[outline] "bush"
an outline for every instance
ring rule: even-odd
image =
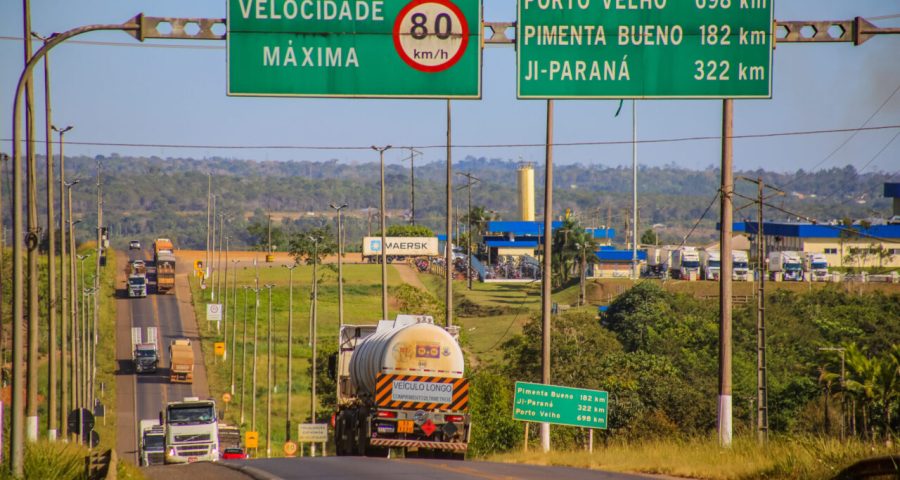
[[[470,402],[469,409],[472,419],[471,434],[469,448],[470,455],[483,456],[490,453],[506,452],[519,445],[523,435],[523,427],[521,423],[512,419],[513,387],[508,378],[481,369],[469,377],[470,385]]]

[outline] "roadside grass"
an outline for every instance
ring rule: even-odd
[[[224,360],[214,355],[213,342],[226,341],[224,327],[217,334],[214,323],[206,322],[206,305],[210,300],[211,289],[200,290],[197,277],[190,277],[189,281],[192,292],[211,395],[216,399],[219,410],[223,410],[222,394],[231,391],[231,360],[235,353],[235,391],[223,418],[228,424],[241,426],[244,432],[251,430],[252,414],[252,388],[253,346],[257,350],[256,409],[255,430],[259,432],[260,446],[255,457],[266,456],[267,375],[268,301],[267,283],[272,285],[272,339],[273,343],[272,434],[271,456],[281,456],[287,431],[286,405],[289,303],[289,270],[261,264],[258,270],[260,288],[257,333],[257,340],[253,341],[255,298],[253,290],[247,290],[246,299],[247,339],[245,364],[243,345],[245,298],[244,286],[254,287],[257,273],[249,261],[235,270],[229,265],[228,300],[226,320],[228,357]],[[291,437],[296,439],[297,424],[309,422],[311,389],[309,373],[312,350],[309,340],[312,275],[313,266],[301,265],[293,270],[293,362]],[[344,265],[344,320],[346,324],[375,324],[381,317],[381,266],[366,264]],[[337,275],[336,265],[319,265],[317,330],[318,348],[336,349],[338,326]],[[402,282],[395,269],[388,268],[388,282],[391,287]],[[398,314],[394,299],[390,299],[389,308],[391,318]],[[318,406],[317,417],[326,419],[331,413]],[[242,379],[244,384],[243,423],[241,419],[241,391]],[[230,352],[234,326],[237,332],[234,352]],[[217,301],[224,301],[224,286],[216,295]],[[237,284],[237,298],[232,291],[235,271]]]
[[[41,441],[28,445],[25,450],[23,466],[25,480],[26,479],[81,480],[85,478],[85,459],[91,451],[83,446],[71,443]],[[123,480],[141,480],[146,478],[136,466],[121,460],[117,462],[116,478]],[[0,479],[15,479],[5,467],[0,474]]]
[[[881,455],[898,454],[898,449],[874,445],[853,440],[843,443],[837,440],[814,437],[779,437],[770,439],[768,445],[759,445],[753,437],[735,437],[732,448],[720,448],[715,438],[702,438],[681,441],[673,440],[661,440],[632,443],[611,442],[608,446],[596,445],[593,454],[583,451],[554,451],[544,454],[537,445],[527,453],[519,452],[488,456],[484,460],[511,463],[564,466],[625,472],[655,474],[699,479],[722,480],[767,479],[832,479],[840,470],[862,459]]]

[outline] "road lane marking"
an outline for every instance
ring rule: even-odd
[[[425,466],[437,469],[484,479],[491,480],[517,480],[517,477],[492,474],[478,471],[468,467],[456,466],[451,466],[450,464],[444,463],[423,462],[410,459],[399,459],[395,460],[398,461],[419,466]]]

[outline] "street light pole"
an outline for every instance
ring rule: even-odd
[[[59,221],[60,239],[60,301],[61,313],[59,321],[61,329],[60,342],[61,346],[60,365],[61,383],[59,420],[60,432],[59,437],[65,440],[67,436],[67,417],[69,408],[68,395],[68,383],[69,379],[67,367],[68,350],[67,346],[68,310],[68,294],[67,257],[66,252],[68,248],[66,230],[67,226],[66,203],[66,191],[64,154],[63,150],[64,134],[74,127],[70,126],[60,129],[55,126],[51,125],[51,129],[59,133],[59,146],[60,168],[59,184],[60,198],[60,217]]]
[[[338,305],[339,327],[343,325],[344,321],[343,300],[343,287],[342,268],[343,246],[342,214],[342,210],[348,206],[347,204],[336,205],[334,204],[330,204],[330,208],[337,210],[338,238]]]
[[[291,441],[291,421],[292,391],[292,366],[293,358],[292,351],[293,339],[292,335],[293,325],[293,271],[299,265],[296,264],[292,265],[281,265],[289,270],[289,308],[288,331],[287,377],[286,427],[286,440]]]
[[[268,317],[267,340],[267,396],[266,441],[266,455],[268,459],[271,455],[271,431],[272,397],[273,372],[272,333],[273,328],[272,307],[272,290],[273,284],[265,284],[268,291]]]
[[[52,132],[51,99],[50,90],[49,55],[45,55],[44,60],[45,127],[46,166],[47,186],[46,194],[47,203],[48,249],[48,299],[49,357],[48,388],[49,397],[48,408],[48,437],[51,441],[55,441],[57,437],[58,399],[58,389],[57,391],[59,362],[57,347],[57,311],[56,307],[57,297],[56,285],[55,216],[54,171]],[[48,39],[31,31],[32,36],[46,43]]]
[[[381,231],[381,252],[382,274],[382,319],[388,319],[388,313],[387,274],[386,237],[386,222],[385,187],[385,175],[384,152],[392,147],[388,145],[384,147],[371,146],[371,148],[379,153],[380,159],[380,203],[381,209],[380,213]]]
[[[233,306],[232,311],[232,338],[231,353],[232,351],[230,392],[233,397],[235,394],[235,377],[236,343],[237,321],[237,288],[236,283],[238,259],[231,260],[233,266],[232,281],[232,302]]]
[[[243,331],[242,338],[242,369],[240,395],[240,426],[243,426],[245,418],[244,413],[244,397],[246,378],[245,369],[246,371],[247,329],[248,305],[248,294],[249,286],[242,286],[244,293]]]
[[[260,288],[253,288],[255,295],[254,321],[253,344],[252,377],[251,393],[252,397],[251,405],[251,431],[256,432],[256,416],[257,376],[257,356],[258,334],[258,326],[259,294]]]
[[[311,322],[311,344],[312,348],[311,355],[311,393],[310,418],[311,423],[316,423],[316,380],[317,340],[316,336],[317,328],[317,300],[318,296],[317,285],[318,247],[319,238],[312,236],[310,238],[314,241],[313,284],[312,313]],[[316,453],[316,445],[312,442],[310,451],[313,458]],[[384,250],[384,244],[381,249]]]

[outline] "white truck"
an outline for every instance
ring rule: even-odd
[[[699,278],[700,270],[700,257],[696,247],[688,246],[683,246],[673,251],[670,269],[672,278],[688,280],[695,280]]]
[[[794,251],[778,251],[769,253],[768,262],[768,266],[770,274],[770,279],[776,281],[802,281],[803,277],[802,272],[802,263],[800,255]]]
[[[164,464],[165,456],[165,431],[157,419],[147,419],[139,421],[139,440],[140,466],[160,465]]]
[[[187,463],[199,461],[219,461],[219,436],[215,402],[211,400],[201,400],[197,397],[186,397],[182,402],[168,402],[165,412],[160,412],[160,420],[164,427],[165,433],[165,456],[164,460],[166,464]]]
[[[398,315],[397,320],[381,320],[378,325],[342,325],[339,335],[339,354],[329,361],[329,369],[339,383],[338,411],[335,417],[335,442],[337,455],[387,456],[390,448],[403,449],[408,457],[437,454],[459,459],[463,458],[468,446],[470,427],[468,381],[464,376],[464,357],[458,342],[458,329],[448,329],[435,325],[432,317],[421,315]]]
[[[804,258],[803,266],[804,274],[806,280],[815,282],[822,281],[828,281],[828,264],[827,259],[824,254],[818,253],[808,253]]]
[[[671,249],[667,247],[647,247],[647,276],[653,278],[666,278],[667,276],[670,263],[671,253]]]
[[[147,296],[147,285],[146,266],[144,261],[140,260],[135,260],[130,263],[128,267],[127,288],[128,298],[142,298]]]
[[[708,248],[700,251],[701,265],[701,278],[705,280],[711,280],[718,281],[720,277],[721,267],[721,259],[720,250],[717,248]]]
[[[751,277],[749,269],[749,256],[747,251],[741,250],[733,250],[732,255],[732,277],[733,281],[750,281]]]
[[[151,373],[156,372],[158,366],[159,360],[158,335],[156,327],[132,327],[132,351],[133,357],[132,359],[136,373]]]

